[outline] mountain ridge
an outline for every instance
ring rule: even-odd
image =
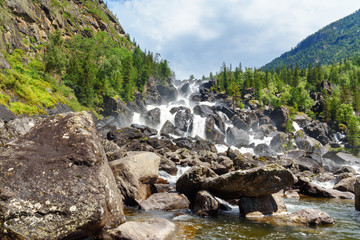
[[[348,57],[352,57],[360,51],[360,39],[359,35],[360,29],[360,10],[357,10],[352,14],[333,22],[307,37],[303,40],[293,49],[282,54],[281,55],[265,65],[261,68],[269,70],[279,67],[288,66],[294,66],[297,64],[302,68],[306,67],[310,64],[314,65],[319,63],[322,64],[332,64]]]

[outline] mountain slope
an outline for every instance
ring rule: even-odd
[[[300,67],[307,67],[310,62],[313,65],[319,63],[324,64],[328,64],[337,62],[344,58],[353,56],[360,51],[360,10],[323,28],[317,32],[311,35],[302,41],[293,49],[283,54],[263,67],[265,69],[273,69],[284,66],[295,66],[297,62]]]

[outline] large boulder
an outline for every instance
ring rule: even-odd
[[[296,132],[295,137],[295,141],[297,146],[300,150],[304,150],[308,152],[313,152],[320,149],[322,145],[321,144],[320,142],[313,138],[308,136],[301,130],[300,130]]]
[[[158,134],[158,131],[157,130],[144,125],[135,124],[131,124],[131,127],[139,129],[141,132],[148,136],[153,136]]]
[[[205,134],[207,139],[212,141],[219,142],[223,142],[225,138],[225,136],[222,132],[215,128],[215,119],[211,116],[210,116],[206,118],[205,127]]]
[[[180,130],[184,132],[185,134],[189,129],[191,132],[191,127],[193,122],[194,116],[190,111],[178,111],[175,116],[175,127]]]
[[[216,216],[219,210],[220,205],[219,203],[209,192],[202,190],[197,193],[196,196],[193,210],[196,215],[203,216]]]
[[[235,127],[229,127],[226,131],[226,137],[228,144],[236,146],[238,145],[243,146],[245,146],[249,145],[250,141],[250,139],[249,135],[246,131],[239,129]]]
[[[176,230],[176,225],[168,220],[161,218],[152,218],[142,222],[130,221],[125,223],[114,229],[109,230],[110,239],[138,240],[150,239],[163,240],[171,239],[174,234],[175,234]]]
[[[162,98],[163,102],[166,103],[176,100],[178,96],[178,92],[176,88],[172,85],[164,86],[166,85],[159,85],[158,84],[157,89],[159,93]]]
[[[334,185],[333,189],[335,189],[344,192],[350,192],[354,193],[355,191],[355,190],[354,186],[356,181],[356,177],[349,177],[341,180],[335,185]]]
[[[161,112],[160,108],[155,108],[143,114],[141,114],[141,117],[144,118],[145,121],[147,125],[154,127],[156,127],[160,124],[160,120]]]
[[[284,213],[282,212],[287,212],[287,209],[280,195],[278,194],[270,194],[272,195],[268,195],[253,197],[241,197],[239,200],[239,204],[240,216],[243,217],[261,217],[266,215]]]
[[[160,131],[160,134],[163,135],[173,134],[175,130],[175,126],[168,120],[167,120],[162,127]]]
[[[233,125],[237,128],[245,131],[248,132],[250,128],[249,127],[249,126],[243,119],[238,116],[234,116],[234,118],[232,120]]]
[[[281,132],[278,132],[273,138],[270,143],[270,148],[275,151],[278,152],[284,152],[289,150],[294,149],[293,143],[291,138],[285,133]]]
[[[350,192],[342,192],[338,190],[332,189],[327,189],[311,182],[309,178],[303,177],[299,177],[297,182],[294,186],[294,188],[299,189],[299,193],[307,196],[316,197],[328,198],[345,199],[354,199],[354,194]]]
[[[285,131],[287,122],[289,119],[289,117],[290,113],[288,108],[284,106],[282,106],[275,109],[271,112],[270,117],[279,131]]]
[[[322,123],[317,121],[313,121],[313,122],[305,127],[304,128],[304,132],[311,137],[316,139],[317,140],[322,144],[325,145],[330,142],[332,141],[331,132],[327,124],[326,123]]]
[[[202,189],[202,185],[205,180],[210,177],[215,177],[218,175],[210,169],[210,168],[202,166],[194,166],[188,170],[177,180],[176,185],[176,191],[183,193],[190,199],[190,201],[194,200],[196,195],[198,191]]]
[[[147,211],[152,210],[160,210],[167,211],[175,209],[188,209],[190,204],[190,203],[187,197],[183,194],[173,193],[168,193],[165,192],[161,193],[155,193],[145,200],[141,201],[139,205],[140,209]]]
[[[323,168],[321,159],[318,155],[303,151],[304,150],[292,150],[280,156],[278,160],[275,162],[287,168],[291,169],[292,172],[295,173],[307,171],[310,171],[314,173],[319,173],[323,171]]]
[[[216,196],[225,199],[237,199],[241,197],[254,197],[268,195],[278,192],[282,189],[293,185],[297,179],[290,171],[276,164],[272,164],[263,167],[259,167],[247,170],[240,170],[221,175],[217,177],[207,178],[201,184],[201,188],[209,191]]]
[[[144,200],[150,195],[150,185],[154,183],[158,177],[159,166],[161,158],[154,153],[148,152],[133,152],[127,154],[127,157],[110,162],[110,166],[112,170],[116,180],[117,185],[121,192],[124,197],[125,204],[132,205],[137,205],[139,201]]]
[[[122,198],[116,185],[114,177],[108,164],[104,150],[91,115],[85,112],[61,114],[48,118],[33,127],[24,135],[0,152],[0,172],[3,177],[0,183],[1,201],[1,224],[2,236],[8,239],[72,239],[87,238],[108,224],[118,225],[124,221]]]

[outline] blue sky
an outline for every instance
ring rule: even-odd
[[[171,68],[175,71],[177,79],[184,79],[193,74],[198,78],[211,72],[215,73],[219,70],[222,63],[237,65],[241,62],[244,67],[260,67],[294,47],[304,38],[325,26],[360,9],[360,0],[354,0],[229,0],[110,0],[106,3],[110,9],[117,17],[126,32],[144,49],[159,53],[169,61]]]

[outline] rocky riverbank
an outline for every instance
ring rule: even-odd
[[[6,121],[0,120],[0,171],[4,180],[0,183],[1,203],[1,237],[11,239],[84,239],[88,237],[103,239],[144,239],[144,235],[151,238],[168,239],[177,231],[173,224],[167,220],[155,218],[141,222],[125,221],[123,204],[137,207],[144,211],[157,210],[190,209],[198,216],[217,216],[219,212],[229,210],[229,203],[238,205],[240,216],[281,225],[325,225],[334,223],[333,217],[319,210],[305,209],[289,214],[282,200],[283,196],[296,197],[300,194],[315,197],[359,199],[358,185],[356,181],[357,174],[352,165],[359,163],[359,159],[346,153],[334,151],[330,147],[340,143],[332,141],[333,135],[326,125],[301,115],[294,119],[302,129],[294,133],[284,133],[282,129],[288,115],[286,108],[260,110],[254,109],[243,110],[230,108],[231,100],[212,93],[206,84],[200,87],[200,93],[188,93],[191,99],[217,100],[220,104],[207,105],[200,102],[191,108],[175,106],[170,113],[174,118],[163,121],[159,115],[162,111],[143,110],[142,117],[159,130],[147,126],[136,124],[129,127],[116,129],[114,124],[105,124],[106,120],[96,123],[102,136],[98,133],[92,116],[86,112],[61,114],[45,118],[24,118]],[[190,167],[177,181],[175,186],[159,176],[159,171],[176,176],[179,166]],[[204,120],[204,138],[191,135],[198,120]],[[334,189],[322,188],[318,183],[334,183]],[[254,154],[242,153],[242,149],[252,149]],[[253,141],[271,138],[270,143]],[[185,83],[181,83],[179,88],[186,91]]]

